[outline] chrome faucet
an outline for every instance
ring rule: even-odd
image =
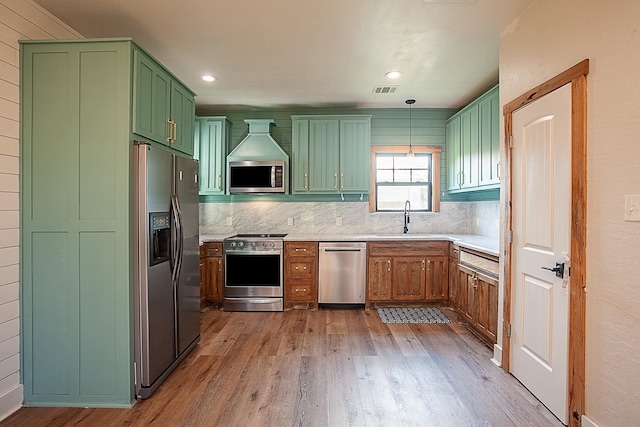
[[[410,221],[410,215],[409,217],[411,205],[409,200],[408,199],[405,203],[404,212],[404,234],[408,234],[408,226],[407,226]]]

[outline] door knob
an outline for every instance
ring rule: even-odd
[[[564,278],[564,262],[556,262],[555,268],[541,267],[542,269],[550,271],[555,272],[556,277],[560,278]]]

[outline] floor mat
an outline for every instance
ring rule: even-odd
[[[380,320],[384,323],[451,323],[450,319],[440,310],[437,308],[428,307],[430,308],[378,308],[377,310]]]

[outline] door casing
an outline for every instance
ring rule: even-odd
[[[571,220],[571,271],[569,307],[568,368],[569,426],[580,426],[585,406],[585,333],[586,239],[587,165],[586,161],[587,129],[587,75],[589,71],[589,60],[585,59],[572,67],[512,100],[503,107],[505,137],[503,143],[503,151],[505,155],[505,187],[507,230],[503,252],[504,301],[503,312],[502,367],[510,373],[510,343],[512,288],[512,279],[511,274],[513,247],[510,236],[513,228],[512,213],[512,160],[511,156],[512,132],[512,116],[513,112],[565,85],[571,83]]]

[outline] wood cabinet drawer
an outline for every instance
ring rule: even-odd
[[[456,245],[452,244],[450,245],[449,256],[452,258],[458,259],[459,257],[459,247]]]
[[[395,241],[391,242],[377,242],[369,243],[369,256],[448,256],[449,252],[449,242],[443,241],[426,242],[424,241]]]
[[[317,259],[308,257],[304,258],[303,257],[288,260],[286,267],[286,278],[316,278],[317,274]]]
[[[316,284],[315,280],[309,279],[305,280],[303,279],[301,280],[297,280],[289,281],[287,288],[287,297],[293,300],[300,301],[314,301],[316,297]]]
[[[286,256],[295,257],[313,257],[317,256],[318,252],[318,242],[285,242],[284,248]]]
[[[204,244],[205,257],[206,256],[207,257],[222,256],[222,242],[208,242]]]

